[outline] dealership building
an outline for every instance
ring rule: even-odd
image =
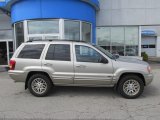
[[[0,65],[7,65],[10,58],[14,50],[23,42],[31,40],[45,40],[60,39],[81,41],[85,41],[90,43],[99,45],[100,46],[114,54],[118,54],[122,56],[140,57],[142,52],[146,52],[149,56],[154,57],[160,57],[160,14],[160,0],[0,0]]]

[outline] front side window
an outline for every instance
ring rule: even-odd
[[[71,61],[70,54],[70,45],[64,44],[52,44],[54,45],[50,45],[50,46],[47,53],[46,58],[46,60],[51,60],[66,61]]]
[[[43,44],[37,44],[35,45],[25,45],[24,48],[23,48],[18,56],[18,58],[34,59],[40,59],[40,57],[45,45]]]
[[[100,60],[105,57],[102,56],[102,55],[95,50],[89,47],[85,46],[76,45],[75,47],[76,55],[77,62],[89,62],[96,63],[100,63]]]

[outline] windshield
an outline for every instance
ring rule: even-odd
[[[95,45],[92,45],[95,47],[107,56],[112,59],[114,59],[114,56],[109,52],[103,48],[99,46]]]

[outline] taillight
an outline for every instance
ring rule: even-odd
[[[10,67],[9,65],[10,70],[14,70],[15,69],[16,61],[14,60],[10,60]]]

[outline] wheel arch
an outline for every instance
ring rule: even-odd
[[[121,79],[125,76],[131,75],[135,75],[141,78],[144,84],[145,87],[146,84],[145,79],[143,75],[144,74],[133,72],[125,72],[127,73],[122,73],[120,76],[116,85],[116,90],[119,84]]]
[[[42,74],[48,77],[53,84],[53,82],[51,78],[48,73],[40,71],[32,71],[30,72],[29,72],[25,81],[25,89],[29,88],[28,87],[28,82],[30,77],[35,74]]]

